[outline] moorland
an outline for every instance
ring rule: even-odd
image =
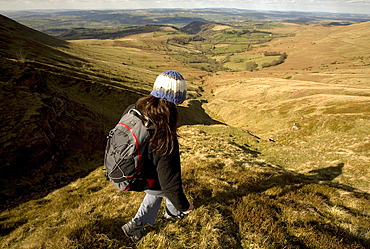
[[[338,20],[311,20],[307,22],[272,20],[192,20],[181,25],[166,24],[125,26],[111,30],[99,27],[69,28],[54,37],[25,26],[4,16],[0,16],[1,90],[1,184],[0,245],[6,248],[304,248],[368,248],[370,244],[369,181],[370,119],[370,43],[368,39],[370,23],[343,18],[338,26]],[[178,108],[181,117],[179,129],[184,185],[189,198],[195,201],[196,210],[183,220],[168,222],[161,219],[139,243],[133,244],[120,232],[120,226],[133,216],[143,197],[142,193],[118,193],[104,177],[102,161],[106,134],[119,118],[124,108],[141,96],[148,94],[157,75],[166,69],[175,69],[183,74],[188,84],[188,100]]]

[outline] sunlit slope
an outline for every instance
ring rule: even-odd
[[[180,126],[180,137],[183,180],[187,196],[195,202],[196,210],[184,219],[172,222],[159,218],[153,228],[149,228],[147,236],[135,244],[122,234],[121,226],[133,217],[145,193],[121,192],[115,190],[112,184],[103,177],[100,168],[43,198],[25,203],[18,207],[0,214],[0,225],[2,229],[1,246],[9,249],[30,248],[166,248],[172,249],[183,248],[339,248],[367,248],[369,244],[369,195],[356,190],[345,184],[338,185],[331,181],[342,173],[342,164],[327,166],[307,175],[287,170],[260,158],[260,153],[251,145],[256,138],[239,129],[224,125]],[[159,214],[164,211],[163,206]]]
[[[328,35],[330,37],[328,38],[337,39],[342,42],[351,44],[355,46],[367,48],[369,48],[370,46],[369,36],[370,22],[366,22],[364,23],[359,23],[351,25],[344,27],[333,27]]]
[[[299,79],[308,80],[312,79],[315,81],[328,77],[332,77],[333,72],[342,74],[355,72],[360,74],[363,73],[369,73],[367,70],[370,62],[369,55],[370,42],[369,38],[370,22],[365,22],[346,26],[342,26],[304,25],[287,25],[283,27],[276,28],[275,32],[287,34],[291,37],[278,38],[274,39],[266,46],[259,47],[256,51],[273,51],[286,52],[288,56],[284,63],[262,71],[267,72],[274,73],[278,76],[291,77],[295,79]],[[306,73],[312,73],[308,79]]]
[[[212,92],[214,96],[207,106],[213,112],[220,116],[225,121],[231,124],[250,129],[258,133],[266,134],[280,132],[291,128],[294,123],[304,123],[308,120],[323,116],[327,120],[333,116],[341,116],[343,120],[347,120],[346,116],[351,116],[350,120],[354,121],[358,118],[364,118],[370,114],[370,88],[356,88],[355,86],[340,84],[331,85],[331,84],[273,78],[242,78],[238,80],[233,80],[221,87],[219,87]],[[321,123],[318,127],[322,127],[325,131],[325,124]],[[335,129],[331,125],[326,128]]]
[[[124,84],[130,87],[134,90],[139,90],[144,93],[150,93],[153,83],[158,74],[166,70],[170,69],[179,71],[183,75],[187,82],[188,90],[188,98],[192,99],[197,96],[198,87],[200,79],[206,75],[206,72],[192,68],[166,55],[165,43],[170,34],[174,32],[173,28],[167,27],[161,27],[159,31],[126,36],[122,38],[101,40],[99,39],[69,41],[78,47],[81,51],[75,51],[85,58],[89,58],[90,63],[89,67],[85,68],[85,72],[98,72],[103,75],[113,83],[123,77],[125,77]]]
[[[294,37],[281,38],[277,41],[273,41],[266,49],[287,51],[288,59],[281,65],[254,73],[220,73],[208,79],[204,87],[211,93],[207,109],[226,123],[246,129],[265,140],[266,156],[280,165],[304,172],[335,163],[344,163],[344,173],[337,179],[368,190],[370,186],[368,180],[370,176],[366,168],[370,163],[369,155],[370,147],[370,58],[369,41],[361,37],[370,35],[369,23],[362,23],[344,27],[327,27],[311,25],[299,27],[303,30],[291,29],[295,33]],[[353,35],[360,39],[347,38]],[[335,39],[330,36],[335,34]]]

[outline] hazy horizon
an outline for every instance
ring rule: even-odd
[[[265,11],[287,11],[310,12],[346,13],[349,14],[370,14],[370,0],[282,0],[278,1],[274,0],[262,0],[258,2],[250,0],[243,1],[237,0],[191,0],[186,2],[177,0],[163,1],[139,0],[141,1],[127,0],[46,0],[14,0],[10,2],[7,0],[0,0],[0,11],[19,11],[26,10],[43,11],[50,10],[87,10],[132,9],[176,8],[194,9],[207,8],[232,8],[248,10]]]

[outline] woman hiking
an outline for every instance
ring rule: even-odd
[[[133,108],[139,111],[142,115],[148,119],[153,128],[147,152],[143,155],[145,164],[147,179],[155,179],[154,183],[150,189],[144,190],[146,194],[136,214],[132,220],[122,226],[123,232],[127,236],[133,241],[139,241],[144,235],[144,225],[147,224],[153,226],[159,210],[163,197],[166,201],[166,206],[164,214],[164,218],[168,219],[177,218],[182,218],[185,214],[189,214],[194,208],[193,203],[188,201],[184,193],[182,184],[179,146],[177,136],[177,130],[178,114],[177,105],[182,103],[186,98],[186,83],[182,75],[176,71],[170,70],[162,73],[157,77],[152,91],[149,95],[139,99],[135,104],[128,107],[125,111],[126,113]]]

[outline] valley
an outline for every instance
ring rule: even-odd
[[[260,30],[246,27],[251,23],[225,24],[195,21],[187,32],[167,25],[112,39],[75,39],[65,41],[47,36],[2,17],[1,53],[2,132],[2,188],[1,195],[3,208],[0,217],[1,234],[0,245],[7,248],[283,248],[367,248],[370,244],[369,184],[370,134],[370,59],[369,22],[360,22],[345,26],[334,26],[319,22],[309,23],[275,22]],[[105,134],[114,125],[127,105],[149,92],[156,76],[167,68],[181,72],[188,84],[188,100],[178,108],[181,116],[179,131],[184,181],[187,194],[195,202],[196,210],[184,219],[170,224],[161,219],[144,239],[135,245],[122,235],[119,227],[135,213],[143,194],[117,192],[103,176],[102,161]],[[271,63],[283,54],[287,55],[281,63],[263,67],[262,63]],[[13,167],[25,172],[18,179]],[[22,162],[9,155],[23,156]]]

